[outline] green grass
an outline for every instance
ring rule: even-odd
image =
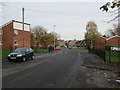
[[[74,49],[81,50],[88,50],[85,48],[76,48]]]
[[[13,51],[10,50],[3,50],[2,52],[2,56],[3,58],[9,56],[7,55]]]
[[[0,49],[0,58],[2,58],[2,51]]]
[[[48,49],[34,49],[34,53],[44,53],[48,52]]]
[[[110,51],[112,52],[106,51],[105,54],[106,54],[105,59],[107,62],[120,62],[120,52],[114,52]]]
[[[9,56],[7,55],[13,51],[10,50],[2,50],[4,51],[0,51],[0,58],[3,58]],[[48,52],[48,49],[34,49],[34,53],[44,53]]]

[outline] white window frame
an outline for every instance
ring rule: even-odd
[[[3,45],[3,43],[4,42],[0,41],[0,45]]]
[[[19,41],[15,40],[14,41],[14,45],[18,45],[18,42]],[[17,43],[15,44],[16,41]]]
[[[0,29],[0,35],[4,34],[3,33],[2,29],[1,31]]]
[[[18,35],[18,30],[14,30],[14,35]]]

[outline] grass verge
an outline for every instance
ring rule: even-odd
[[[11,50],[2,50],[0,53],[0,58],[3,58],[9,56],[7,55],[13,51]],[[34,53],[44,53],[48,52],[48,49],[33,49],[34,51]]]
[[[108,62],[120,62],[120,52],[118,52],[106,51],[105,54],[105,60]]]
[[[44,53],[48,52],[48,49],[34,49],[34,53]]]
[[[88,50],[85,48],[76,48],[74,49],[81,50]]]

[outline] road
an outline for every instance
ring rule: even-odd
[[[90,88],[101,87],[110,86],[108,82],[106,80],[104,76],[102,71],[98,73],[96,73],[96,71],[88,69],[82,66],[84,64],[85,60],[85,56],[87,55],[87,51],[83,51],[72,49],[62,48],[62,50],[51,53],[36,55],[34,60],[29,60],[25,62],[7,62],[7,61],[3,63],[3,76],[2,81],[3,79],[2,85],[3,83],[3,88]],[[103,79],[102,81],[100,80]]]

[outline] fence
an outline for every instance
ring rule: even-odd
[[[102,59],[105,61],[105,51],[101,50],[93,49],[89,49],[89,52],[93,53],[97,55]]]
[[[120,63],[120,52],[112,51],[105,51],[101,50],[91,49],[88,51],[97,55],[106,62],[107,62],[114,63],[112,62],[116,63]]]
[[[105,60],[108,62],[119,62],[120,64],[120,52],[112,51],[105,51],[105,56],[106,54]]]

